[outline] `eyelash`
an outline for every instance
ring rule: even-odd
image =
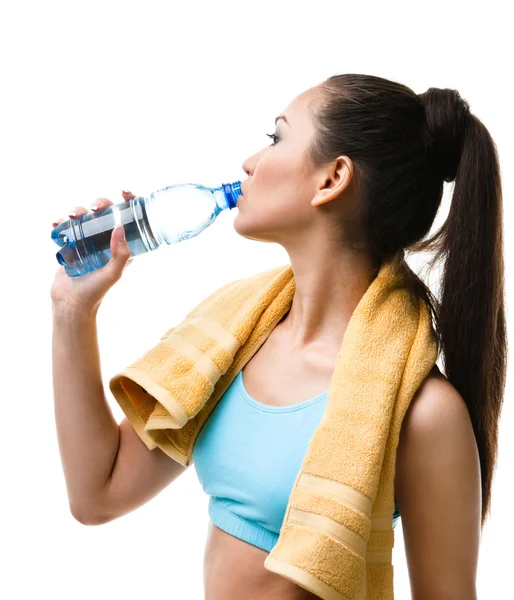
[[[274,140],[271,146],[273,146],[279,141],[279,137],[275,134],[265,134],[269,137]]]

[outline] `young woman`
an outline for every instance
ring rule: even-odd
[[[286,459],[273,461],[257,473],[249,459],[247,470],[231,478],[235,509],[213,508],[205,558],[205,587],[208,600],[301,600],[316,596],[294,583],[264,569],[263,562],[278,532],[287,502],[288,482],[293,483],[309,440],[320,419],[343,336],[350,317],[384,261],[399,251],[435,250],[432,266],[444,256],[440,302],[416,275],[415,289],[430,305],[444,360],[445,375],[436,366],[417,391],[403,422],[396,463],[395,496],[402,522],[413,598],[476,598],[475,584],[481,529],[490,510],[492,477],[497,457],[497,435],[505,381],[507,348],[504,303],[501,181],[496,147],[487,130],[455,90],[431,88],[421,95],[400,84],[371,75],[336,75],[297,96],[277,118],[271,144],[242,163],[246,175],[233,227],[246,238],[281,244],[288,253],[297,286],[291,308],[226,392],[248,402],[256,432],[272,427],[302,433]],[[131,253],[126,243],[113,238],[111,263],[85,278],[69,279],[60,266],[51,291],[54,312],[53,363],[56,421],[71,510],[80,523],[100,524],[124,515],[151,499],[186,470],[158,449],[150,453],[125,418],[119,426],[112,415],[103,391],[97,346],[96,315],[103,296],[121,276]],[[194,461],[204,489],[214,497],[217,489],[216,466],[235,429],[220,430],[222,421],[211,417],[198,438]],[[442,198],[444,181],[454,183],[451,209],[442,229],[426,240]],[[277,436],[274,447],[263,435],[252,435],[241,452],[260,456],[264,447],[276,457],[286,454]],[[261,498],[272,481],[286,483],[265,502],[255,502],[256,485],[262,486]],[[81,350],[81,362],[74,361],[73,347]],[[80,206],[72,217],[79,217],[87,211]],[[113,203],[102,197],[99,209]],[[201,460],[208,449],[210,462]],[[123,191],[124,200],[135,197]]]

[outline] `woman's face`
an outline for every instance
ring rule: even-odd
[[[311,106],[319,97],[318,88],[311,88],[296,97],[281,114],[283,118],[277,118],[275,137],[269,145],[245,160],[242,166],[248,177],[242,184],[243,195],[237,203],[238,213],[234,221],[234,227],[239,234],[250,239],[284,244],[289,239],[300,240],[304,231],[311,230],[317,207],[310,203],[323,185],[324,172],[312,165],[307,156],[307,152],[315,133],[314,126],[310,116]]]

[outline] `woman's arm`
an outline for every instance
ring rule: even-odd
[[[426,380],[413,400],[402,425],[396,463],[395,494],[400,509],[411,589],[412,600],[476,600],[476,577],[481,529],[481,485],[479,455],[468,411],[463,399],[445,377]]]
[[[85,317],[80,314],[53,309],[52,362],[55,418],[58,442],[71,512],[80,522],[87,522],[97,514],[97,506],[110,476],[119,445],[120,430],[106,399],[102,380],[98,346],[96,317]]]

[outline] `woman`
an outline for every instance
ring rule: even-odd
[[[252,436],[240,448],[247,458],[245,471],[227,473],[233,509],[210,503],[211,524],[205,555],[205,587],[208,600],[265,599],[292,600],[317,597],[296,584],[264,569],[263,563],[285,510],[288,486],[294,479],[310,437],[319,421],[344,333],[353,311],[378,272],[381,263],[402,250],[415,251],[436,249],[432,264],[444,255],[442,298],[440,304],[418,277],[414,277],[416,292],[429,302],[444,358],[445,376],[436,366],[417,391],[403,422],[395,474],[395,499],[401,515],[413,597],[474,599],[480,532],[490,508],[492,476],[496,462],[498,423],[503,397],[506,366],[506,337],[503,292],[502,199],[498,160],[493,139],[456,91],[432,88],[419,96],[405,86],[375,76],[336,75],[297,96],[277,119],[272,144],[242,163],[247,176],[233,227],[246,238],[281,244],[288,253],[297,286],[291,308],[220,400],[195,445],[195,465],[204,489],[213,496],[221,495],[219,474],[230,466],[223,455],[236,432],[219,415],[231,398],[245,398],[252,413]],[[131,253],[127,245],[112,238],[110,263],[87,278],[69,279],[61,267],[52,288],[54,316],[53,368],[57,431],[72,513],[82,523],[104,523],[129,512],[149,500],[186,469],[160,451],[149,452],[125,418],[119,426],[112,417],[102,388],[96,337],[96,314],[103,296],[120,277]],[[286,456],[278,435],[271,446],[263,433],[273,427],[298,434],[286,460],[272,461],[257,472],[249,461],[266,446],[275,456]],[[430,239],[426,240],[441,201],[444,181],[455,182],[451,208],[445,225]],[[269,501],[254,502],[259,486],[276,490]],[[80,366],[72,362],[71,344],[83,348]],[[101,198],[99,209],[113,203]],[[78,206],[76,218],[87,212]],[[124,191],[125,200],[135,197]]]

